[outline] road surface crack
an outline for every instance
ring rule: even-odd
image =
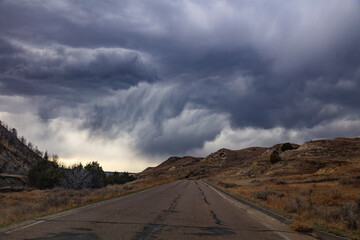
[[[201,193],[203,197],[204,202],[209,205],[211,205],[207,200],[207,199],[204,193],[200,187],[198,187],[198,188]]]
[[[212,216],[215,221],[216,224],[221,225],[222,225],[221,222],[222,221],[218,219],[216,214],[214,214],[216,213],[211,210],[210,212]]]
[[[158,223],[149,223],[143,227],[142,231],[138,233],[135,237],[136,240],[142,240],[149,239],[153,236],[160,232],[165,225],[166,224]],[[177,205],[178,201],[181,196],[180,193],[173,201],[170,205],[168,209],[164,210],[163,209],[163,213],[158,215],[155,220],[154,222],[164,222],[164,221],[169,213],[170,214],[176,212],[175,209]]]

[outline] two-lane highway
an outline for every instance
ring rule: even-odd
[[[106,202],[57,215],[45,217],[19,227],[0,231],[0,239],[94,239],[219,239],[311,239],[310,237],[287,230],[271,229],[269,225],[253,218],[248,211],[232,203],[209,186],[200,181],[181,180]]]

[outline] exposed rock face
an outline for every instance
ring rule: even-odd
[[[42,158],[18,139],[14,134],[10,132],[4,127],[0,124],[0,168],[3,173],[22,175],[27,175],[28,171],[38,162],[42,159]]]
[[[27,179],[25,176],[19,175],[4,174],[0,174],[0,192],[19,191],[23,190],[28,185],[27,183]]]

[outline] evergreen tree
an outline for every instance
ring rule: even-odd
[[[53,162],[43,159],[35,165],[29,172],[28,174],[28,178],[31,184],[36,187],[40,189],[43,189],[52,188],[58,184],[61,176],[61,170],[57,164]]]
[[[270,157],[270,162],[273,164],[278,162],[281,161],[281,157],[280,157],[278,152],[277,151],[273,151]]]
[[[49,161],[49,158],[47,150],[46,150],[43,158],[44,160]]]
[[[95,161],[94,161],[90,163],[88,163],[85,167],[85,169],[89,172],[92,177],[91,186],[93,188],[100,188],[104,186],[105,184],[106,179],[106,175],[99,163]]]
[[[293,148],[293,146],[288,142],[286,143],[284,143],[281,147],[281,151],[292,150]]]

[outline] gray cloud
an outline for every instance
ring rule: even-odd
[[[95,1],[78,2],[0,1],[0,95],[20,96],[36,99],[39,114],[44,120],[58,117],[66,113],[69,118],[79,118],[84,120],[83,128],[107,138],[114,139],[125,133],[133,135],[135,145],[143,152],[153,154],[180,153],[203,147],[205,143],[214,140],[228,124],[234,129],[248,128],[271,129],[278,127],[286,129],[309,129],[333,121],[348,119],[358,120],[360,116],[360,54],[360,3],[356,0],[343,1],[339,0],[259,1],[156,1],[105,1],[100,3]],[[343,135],[350,136],[348,131],[343,131]],[[319,138],[321,133],[311,132]]]
[[[4,50],[5,53],[2,62],[4,62],[2,76],[2,83],[5,85],[3,91],[32,95],[32,91],[31,85],[35,85],[38,90],[33,92],[37,96],[41,91],[44,95],[54,87],[56,91],[61,90],[62,93],[66,90],[72,89],[77,90],[87,90],[103,88],[109,88],[114,89],[127,88],[143,81],[152,82],[157,78],[155,70],[151,68],[150,64],[147,64],[140,52],[119,48],[96,48],[92,49],[80,48],[73,48],[55,45],[55,46],[38,47],[17,42],[12,44],[3,40],[5,45]],[[18,85],[28,85],[25,91],[21,91]],[[14,54],[10,55],[5,55],[9,51],[7,46],[10,46]]]

